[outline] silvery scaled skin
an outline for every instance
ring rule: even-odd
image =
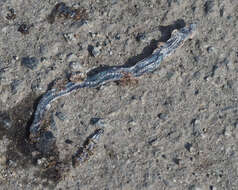
[[[39,139],[41,127],[41,122],[43,121],[45,113],[50,107],[50,104],[58,98],[69,94],[81,88],[94,88],[102,85],[112,81],[118,81],[129,75],[133,77],[138,77],[146,73],[150,73],[156,70],[159,66],[162,61],[169,56],[188,39],[192,38],[195,32],[196,28],[196,24],[190,24],[190,25],[179,30],[173,31],[170,39],[163,45],[154,51],[152,55],[140,61],[134,65],[130,67],[125,67],[121,66],[117,67],[111,67],[103,71],[87,77],[84,81],[80,82],[70,82],[61,89],[57,89],[53,88],[45,93],[40,101],[34,114],[34,118],[33,122],[30,127],[30,138],[32,142],[37,142]]]

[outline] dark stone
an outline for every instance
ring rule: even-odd
[[[40,60],[40,62],[44,62],[48,59],[45,57],[41,57]]]
[[[199,94],[199,90],[197,88],[194,92],[195,95],[198,95]]]
[[[193,14],[196,10],[196,6],[192,6],[191,8],[193,12]]]
[[[168,106],[172,106],[173,102],[173,97],[167,97],[164,102],[163,105],[167,107]]]
[[[204,11],[206,15],[212,12],[212,10],[214,6],[214,0],[209,0],[205,2],[204,7]]]
[[[207,52],[210,53],[214,50],[214,47],[210,46],[207,48]]]
[[[232,18],[231,14],[230,16],[229,14],[227,17],[227,20],[231,20]]]
[[[164,154],[162,154],[161,157],[165,159],[167,159],[166,155]]]
[[[105,41],[107,40],[103,41],[102,45],[105,46],[107,46],[107,41]]]
[[[29,34],[29,29],[33,26],[31,25],[27,25],[24,23],[20,25],[18,29],[18,32],[20,32],[25,35],[28,34]]]
[[[120,34],[117,33],[115,36],[115,38],[116,40],[120,40]]]
[[[23,57],[21,61],[21,64],[26,67],[32,70],[37,68],[37,67],[39,63],[38,59],[35,57]]]
[[[134,96],[133,94],[131,97],[131,100],[135,100],[136,98],[135,94]]]
[[[192,146],[192,144],[190,143],[186,143],[184,146],[186,149],[187,151],[188,149],[189,153]]]
[[[91,118],[90,120],[90,124],[93,125],[97,124],[101,118]]]
[[[100,45],[100,43],[98,42],[96,42],[96,47],[99,47]]]
[[[145,39],[145,33],[138,33],[136,37],[136,41],[140,42],[141,41],[144,39]]]
[[[74,143],[73,142],[72,140],[68,139],[67,140],[66,138],[65,143],[70,144]]]
[[[100,54],[100,50],[98,48],[94,47],[91,45],[88,46],[88,51],[91,56],[95,57],[99,55]]]
[[[159,119],[164,120],[166,120],[168,117],[168,115],[164,113],[159,113],[158,115]]]
[[[0,127],[3,127],[4,129],[9,130],[12,126],[12,122],[8,114],[6,113],[0,113]]]
[[[195,47],[198,49],[202,48],[201,47],[201,43],[199,39],[197,39],[195,43]]]
[[[193,56],[194,61],[197,63],[199,62],[200,58],[199,56]]]
[[[224,13],[224,7],[222,7],[219,12],[220,12],[220,17],[223,17]]]
[[[214,190],[213,186],[211,184],[209,187],[209,190]]]
[[[191,120],[190,124],[193,126],[195,126],[196,122],[196,118],[195,118]]]
[[[172,159],[172,160],[175,164],[179,165],[179,163],[181,159],[175,158]]]
[[[155,137],[151,139],[147,142],[150,144],[151,145],[155,142],[157,141],[157,137]]]

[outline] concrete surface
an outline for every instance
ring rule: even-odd
[[[106,0],[102,1],[96,0],[64,0],[67,6],[86,10],[78,20],[67,18],[58,18],[51,24],[47,19],[57,2],[56,0],[0,0],[0,183],[1,189],[94,189],[119,189],[128,190],[132,189],[207,190],[235,190],[238,186],[238,36],[238,0],[233,0]],[[71,73],[78,72],[84,73],[99,66],[133,64],[151,54],[157,43],[169,40],[172,30],[196,22],[198,26],[196,35],[167,60],[162,63],[160,68],[152,74],[140,77],[138,84],[123,86],[111,83],[96,89],[83,89],[58,100],[47,113],[46,122],[56,138],[56,149],[49,155],[43,155],[28,142],[29,127],[35,107],[41,95],[46,92],[50,84],[56,79],[61,78],[66,80]],[[71,160],[72,156],[83,143],[87,137],[97,126],[90,122],[95,118],[103,118],[105,133],[89,160],[74,168]]]

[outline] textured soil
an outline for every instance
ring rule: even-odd
[[[77,10],[77,17],[71,18],[67,13],[54,16],[55,6],[59,2],[55,0],[0,0],[0,189],[68,189],[73,190],[96,189],[119,189],[128,190],[132,189],[207,190],[236,190],[238,185],[238,0],[112,0],[64,0],[65,5],[71,10]],[[95,89],[83,89],[57,100],[46,114],[45,123],[57,141],[52,151],[43,140],[41,146],[35,147],[29,140],[29,127],[33,119],[32,115],[40,98],[52,85],[57,80],[63,84],[73,74],[79,72],[86,73],[92,69],[116,65],[132,65],[151,54],[159,42],[166,42],[174,29],[179,29],[190,23],[197,23],[197,31],[193,39],[189,40],[168,59],[163,62],[157,71],[138,78],[138,82],[126,84],[110,83]],[[88,160],[75,167],[72,164],[72,156],[85,141],[90,134],[101,124],[105,132]]]

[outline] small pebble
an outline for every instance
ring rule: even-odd
[[[230,16],[229,14],[226,18],[228,19],[226,20],[231,20],[232,18],[231,14]]]
[[[139,42],[145,39],[145,33],[138,33],[136,37],[136,41]]]
[[[110,42],[107,41],[109,40],[104,40],[102,44],[103,46],[107,46]]]
[[[195,118],[191,120],[190,124],[193,126],[197,125],[201,122]]]
[[[100,54],[100,49],[98,47],[94,47],[92,51],[93,56],[96,57]]]
[[[69,69],[70,67],[71,71],[75,72],[78,71],[83,71],[84,69],[84,68],[81,63],[77,61],[78,62],[75,61],[73,61],[69,63]]]
[[[97,124],[101,118],[91,118],[90,120],[90,124],[93,125]]]
[[[47,59],[46,57],[41,57],[40,60],[41,63],[46,63]]]
[[[220,17],[223,17],[224,13],[224,7],[222,7],[219,12],[220,13]]]
[[[100,54],[100,48],[98,47],[94,47],[91,45],[88,46],[88,51],[91,56],[96,57]]]
[[[21,83],[21,81],[19,80],[13,80],[13,82],[11,84],[11,90],[12,94],[16,94],[17,93],[17,89]]]
[[[191,8],[193,12],[194,14],[196,10],[197,9],[195,5],[194,4]]]
[[[197,89],[195,89],[194,94],[194,95],[198,95],[199,94],[199,90]]]
[[[28,34],[29,34],[29,29],[34,25],[27,25],[24,23],[20,25],[18,29],[18,32],[20,32],[25,35]]]
[[[159,119],[164,120],[166,120],[168,117],[168,115],[164,113],[159,113],[158,115]]]
[[[214,47],[210,46],[207,48],[207,52],[210,53],[214,51]]]
[[[179,164],[181,160],[182,159],[174,158],[172,160],[175,164],[179,165]]]
[[[63,34],[63,36],[67,42],[77,41],[76,40],[76,38],[74,33],[67,33]]]
[[[74,142],[72,140],[68,139],[66,139],[65,142],[67,144],[72,144]]]
[[[116,41],[117,40],[120,40],[120,34],[118,32],[115,36]]]
[[[13,56],[12,57],[14,61],[20,60],[19,59],[19,57],[15,55]]]
[[[32,70],[36,69],[39,63],[38,59],[35,57],[23,57],[21,61],[21,65],[22,65]]]
[[[102,118],[91,118],[90,123],[92,125],[96,125],[100,127],[104,127],[105,125],[105,120]]]
[[[7,131],[8,130],[12,127],[12,122],[10,118],[7,113],[1,113],[0,116],[0,126],[4,127]]]
[[[186,150],[190,152],[191,150],[192,144],[191,143],[187,143],[183,146],[187,149]]]
[[[211,185],[209,186],[209,190],[217,190],[217,188],[215,186]]]
[[[152,137],[154,138],[149,139],[148,144],[152,145],[158,140],[157,137]]]
[[[66,118],[65,114],[61,112],[56,112],[55,114],[57,118],[61,120],[62,121],[64,121]]]
[[[212,12],[212,10],[214,6],[214,0],[207,0],[204,5],[204,11],[206,15]]]

